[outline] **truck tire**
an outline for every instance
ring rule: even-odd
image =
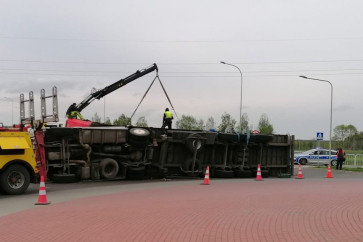
[[[233,178],[234,176],[234,171],[230,170],[226,170],[216,169],[214,175],[217,178]]]
[[[134,180],[140,180],[144,179],[145,175],[145,167],[143,166],[139,166],[141,167],[129,167],[128,166],[126,175],[127,179]]]
[[[149,139],[150,133],[151,132],[146,129],[142,128],[131,128],[129,131],[129,140],[136,141],[147,141]]]
[[[247,135],[245,134],[239,134],[241,135],[236,134],[222,133],[218,133],[218,139],[222,141],[231,142],[233,142],[246,143],[247,137]]]
[[[189,172],[193,171],[193,159],[191,158],[189,159],[187,159],[183,165],[184,166],[182,166],[184,170]],[[195,160],[194,168],[194,172],[198,171],[203,168],[201,166],[201,161],[198,159]]]
[[[30,175],[28,171],[24,166],[20,165],[12,165],[7,168],[1,175],[0,180],[1,187],[3,192],[10,195],[16,195],[24,193],[28,187],[30,183]]]
[[[53,182],[56,183],[72,183],[79,182],[79,180],[75,174],[53,174],[52,179]]]
[[[252,176],[252,172],[249,170],[244,170],[236,169],[234,172],[234,176],[238,178],[251,178]]]
[[[190,135],[189,135],[186,141],[186,145],[188,149],[192,152],[196,151],[195,150],[195,149],[199,151],[203,148],[203,143],[202,136],[201,136],[197,134],[192,134]]]
[[[129,144],[133,147],[138,148],[145,148],[148,144],[148,140],[140,140],[142,141],[134,140],[129,140]]]
[[[100,174],[102,178],[108,179],[112,179],[116,177],[119,171],[119,166],[117,162],[113,159],[109,158],[105,158],[100,162],[99,169]]]

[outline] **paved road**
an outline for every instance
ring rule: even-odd
[[[303,167],[304,179],[265,178],[263,182],[251,179],[211,180],[211,186],[200,185],[201,180],[134,182],[126,184],[122,182],[66,184],[47,184],[47,195],[52,204],[38,207],[33,205],[36,200],[37,193],[36,189],[30,190],[27,194],[17,197],[0,196],[1,207],[6,206],[11,212],[2,212],[0,219],[0,241],[177,241],[363,241],[363,174],[333,170],[333,179],[326,179],[326,169],[322,169]],[[23,201],[16,204],[14,200]],[[13,209],[19,205],[21,209]],[[25,202],[31,203],[25,206]]]

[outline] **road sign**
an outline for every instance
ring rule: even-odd
[[[322,141],[323,139],[323,132],[317,132],[317,134],[316,138],[318,141]]]

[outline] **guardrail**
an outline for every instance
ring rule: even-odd
[[[347,154],[346,157],[345,165],[347,166],[362,167],[363,167],[363,154]]]

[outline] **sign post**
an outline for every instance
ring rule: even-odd
[[[323,132],[317,132],[316,140],[317,140],[320,145],[320,141],[324,140],[323,139]],[[320,165],[320,159],[319,161],[320,157],[320,151],[318,148],[318,168]]]

